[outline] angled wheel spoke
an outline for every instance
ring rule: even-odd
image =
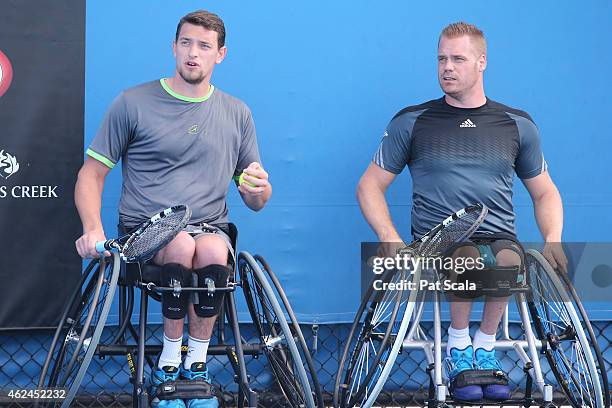
[[[360,305],[354,320],[340,360],[340,366],[336,378],[334,393],[335,405],[344,408],[363,405],[366,401],[375,397],[374,393],[378,394],[382,385],[386,379],[382,377],[386,365],[391,355],[391,349],[396,341],[401,320],[406,318],[406,311],[409,304],[405,298],[407,294],[397,290],[388,290],[382,293],[370,287]],[[381,278],[384,282],[397,282],[414,277],[403,271],[390,271]],[[394,361],[397,354],[393,354]]]
[[[609,391],[606,374],[602,369],[604,362],[589,321],[568,280],[553,270],[541,254],[533,251],[527,251],[526,264],[531,284],[532,297],[529,306],[537,333],[548,344],[544,351],[554,374],[573,407],[609,408]]]
[[[241,253],[238,258],[238,267],[247,304],[259,336],[265,346],[263,350],[273,374],[282,393],[291,407],[311,407],[314,398],[319,405],[323,405],[316,376],[308,350],[303,347],[304,341],[299,327],[292,318],[293,313],[276,279],[263,259],[257,256],[253,259],[249,254]]]

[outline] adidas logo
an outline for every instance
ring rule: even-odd
[[[464,122],[460,124],[460,128],[474,128],[477,126],[469,119],[468,119],[464,121]]]

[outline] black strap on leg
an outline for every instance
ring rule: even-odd
[[[517,283],[520,270],[519,266],[510,266],[506,267],[500,266],[495,266],[482,269],[468,269],[463,273],[457,275],[456,282],[459,289],[449,291],[461,298],[475,298],[484,295],[495,297],[505,297],[517,292],[521,292],[527,289],[523,282]]]

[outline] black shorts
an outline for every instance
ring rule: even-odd
[[[501,250],[508,249],[518,254],[521,260],[520,268],[524,263],[524,250],[516,238],[516,237],[510,234],[498,233],[500,234],[474,234],[468,241],[457,243],[447,250],[444,256],[451,256],[457,249],[465,247],[473,247],[477,249],[481,257],[484,258],[485,266],[496,266],[496,256]]]
[[[476,249],[484,264],[484,270],[472,270],[460,275],[455,274],[454,271],[444,271],[452,282],[474,282],[479,286],[477,290],[456,291],[452,292],[458,297],[465,299],[473,299],[485,295],[496,297],[505,297],[510,295],[509,287],[518,287],[526,285],[526,278],[523,270],[524,260],[524,250],[513,234],[474,234],[469,241],[458,243],[452,246],[444,255],[449,258],[458,248],[471,247]],[[516,253],[520,259],[517,274],[516,267],[498,267],[496,258],[499,252],[505,249],[510,250]],[[491,275],[483,276],[492,272],[491,268],[498,268],[495,278]],[[489,290],[482,291],[482,287],[489,287]]]

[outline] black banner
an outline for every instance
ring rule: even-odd
[[[0,328],[22,328],[49,327],[55,325],[68,294],[74,287],[81,271],[81,262],[74,248],[74,241],[79,235],[81,227],[73,202],[73,192],[77,173],[83,158],[84,70],[85,40],[85,0],[29,0],[3,2],[0,11],[0,280]]]

